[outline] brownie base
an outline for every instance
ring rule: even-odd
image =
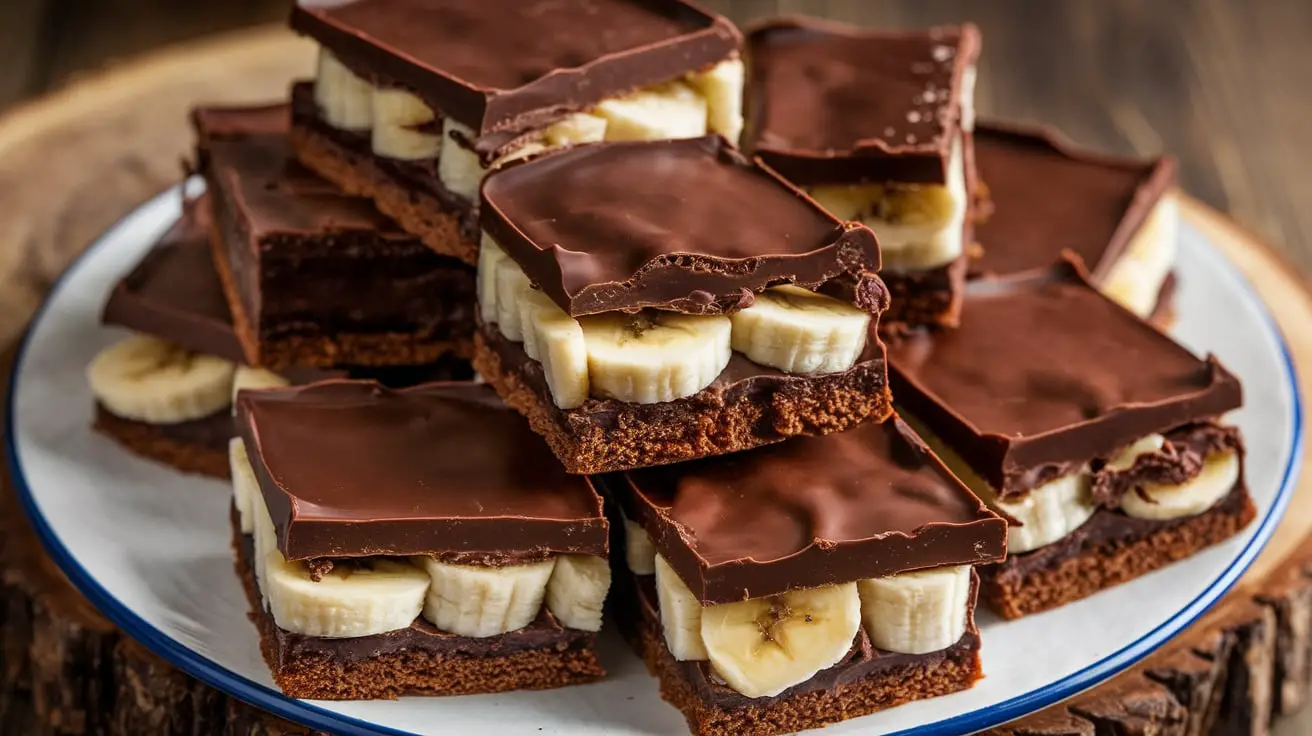
[[[143,458],[169,466],[184,473],[222,479],[231,479],[227,443],[233,435],[233,422],[230,412],[226,409],[204,418],[172,425],[159,425],[118,417],[97,403],[92,428],[109,437],[131,452]]]
[[[970,257],[964,253],[952,262],[929,270],[899,272],[886,269],[879,274],[889,290],[889,309],[880,317],[880,327],[885,333],[925,326],[953,328],[959,326],[965,286]]]
[[[289,697],[330,700],[394,699],[403,695],[462,695],[556,688],[596,681],[606,674],[595,652],[595,633],[568,631],[565,639],[539,646],[518,648],[502,647],[491,638],[474,640],[485,651],[476,656],[460,651],[435,651],[418,644],[370,648],[391,635],[387,634],[351,640],[319,639],[297,635],[278,628],[271,614],[265,611],[250,562],[250,543],[242,533],[235,508],[231,512],[236,569],[252,612],[250,617],[259,633],[261,653],[278,687]],[[354,645],[350,656],[335,656],[332,648]]]
[[[294,152],[303,165],[335,184],[348,194],[370,198],[377,209],[397,222],[401,227],[438,253],[456,258],[472,266],[477,266],[478,242],[467,233],[468,227],[462,227],[463,213],[455,212],[432,194],[409,185],[384,171],[372,157],[342,145],[296,116],[289,137]]]
[[[1256,511],[1242,479],[1229,494],[1210,509],[1195,516],[1169,521],[1140,520],[1100,508],[1085,524],[1061,540],[1031,552],[1009,556],[1004,562],[980,568],[982,581],[981,596],[988,607],[1003,618],[1014,619],[1062,606],[1179,561],[1235,535],[1254,519]]]
[[[520,344],[512,343],[481,322],[475,336],[474,367],[507,404],[526,417],[534,431],[543,436],[568,472],[576,474],[599,474],[672,463],[740,451],[778,442],[796,435],[822,435],[849,429],[867,421],[883,421],[893,411],[882,355],[844,373],[813,377],[784,376],[768,385],[738,390],[732,387],[718,392],[712,386],[688,398],[657,404],[640,405],[608,400],[590,400],[578,409],[562,410],[554,404],[540,364],[528,358]]]

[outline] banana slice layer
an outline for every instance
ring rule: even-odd
[[[102,350],[88,366],[87,377],[94,396],[109,411],[119,417],[154,424],[172,424],[203,418],[229,408],[236,365],[218,357],[195,353],[150,336],[134,335]]]

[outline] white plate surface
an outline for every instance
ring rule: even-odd
[[[257,641],[231,561],[227,485],[184,476],[136,458],[89,429],[93,401],[83,374],[93,354],[125,333],[99,325],[97,316],[109,290],[178,214],[179,196],[172,190],[152,200],[111,229],[65,275],[34,322],[22,350],[11,387],[8,449],[23,501],[47,547],[71,579],[112,621],[183,670],[237,697],[293,720],[336,733],[621,734],[686,733],[681,715],[660,700],[655,682],[613,633],[603,637],[603,661],[612,675],[601,683],[553,691],[449,698],[406,698],[393,702],[314,702],[286,699],[275,689],[257,648]],[[1006,623],[981,612],[985,679],[968,692],[911,704],[827,728],[826,734],[965,733],[1005,722],[1069,696],[1123,670],[1191,622],[1226,591],[1250,563],[1275,527],[1298,471],[1302,413],[1288,353],[1263,306],[1242,279],[1199,232],[1187,226],[1182,231],[1177,337],[1197,352],[1214,351],[1244,382],[1247,404],[1233,416],[1248,438],[1248,480],[1260,515],[1239,537],[1169,568],[1053,612]]]

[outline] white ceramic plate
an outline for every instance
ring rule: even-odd
[[[84,379],[84,368],[96,351],[124,333],[98,325],[99,312],[109,290],[178,213],[179,196],[173,190],[154,199],[112,228],[66,273],[36,318],[22,348],[10,389],[7,450],[23,502],[47,548],[75,585],[117,625],[177,666],[213,686],[264,709],[322,730],[350,734],[408,733],[555,734],[686,733],[681,714],[660,700],[655,682],[615,635],[602,636],[603,661],[612,675],[601,683],[553,691],[449,698],[406,698],[393,702],[309,702],[285,698],[275,689],[257,648],[257,637],[231,562],[227,485],[183,476],[134,457],[89,429],[93,400]],[[1246,406],[1233,417],[1248,437],[1248,479],[1260,515],[1242,535],[1180,564],[1058,610],[1011,623],[980,615],[986,678],[970,691],[911,704],[828,728],[830,734],[965,733],[1004,723],[1088,688],[1130,666],[1194,620],[1234,583],[1270,536],[1285,506],[1300,463],[1301,410],[1288,353],[1264,308],[1242,279],[1200,233],[1186,226],[1182,233],[1177,336],[1197,352],[1214,351],[1245,382]]]

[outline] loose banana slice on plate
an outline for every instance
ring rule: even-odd
[[[1198,476],[1184,483],[1174,486],[1153,484],[1133,489],[1124,496],[1121,503],[1122,510],[1131,517],[1156,520],[1168,520],[1193,516],[1208,510],[1231,491],[1239,478],[1241,466],[1237,452],[1231,451],[1208,458]]]
[[[286,560],[279,551],[266,552],[265,567],[266,585],[269,608],[279,628],[303,635],[330,638],[352,638],[383,633],[409,627],[421,612],[430,583],[429,576],[410,562],[385,559],[369,559],[338,564],[318,581],[313,581],[305,565]]]
[[[855,582],[787,592],[779,595],[705,607],[701,615],[701,634],[711,663],[717,673],[736,691],[750,698],[775,696],[791,686],[807,681],[818,672],[839,662],[850,650],[861,623],[861,603]]]
[[[792,286],[779,286],[767,290],[758,296],[753,306],[732,314],[732,349],[747,356],[754,362],[791,373],[806,374],[839,372],[851,369],[865,348],[872,315],[839,300]]]
[[[561,555],[557,559],[546,588],[545,601],[548,609],[561,624],[569,628],[594,632],[601,630],[603,605],[611,584],[611,573],[608,560],[602,557],[593,555]]]
[[[593,112],[607,121],[606,140],[617,141],[642,141],[699,137],[706,134],[708,118],[707,101],[693,86],[681,81],[673,81],[623,97],[601,101]]]
[[[373,126],[373,85],[368,81],[355,75],[335,56],[326,49],[320,48],[314,91],[315,101],[325,121],[334,128],[351,131],[367,131]]]
[[[461,134],[466,140],[471,140],[475,137],[472,129],[448,117],[443,119],[438,162],[438,176],[443,185],[452,193],[472,201],[477,201],[479,186],[487,170],[482,164],[478,155],[455,140],[453,133]]]
[[[733,58],[720,62],[706,71],[690,74],[688,80],[693,87],[700,91],[707,101],[708,124],[711,132],[718,133],[735,145],[739,144],[744,123],[742,102],[745,77],[745,65],[741,59]]]
[[[424,617],[443,631],[469,637],[487,637],[519,629],[531,623],[539,614],[556,561],[555,557],[531,564],[486,567],[443,563],[429,558],[417,558],[433,581],[422,610]]]
[[[866,579],[858,582],[863,622],[873,645],[880,649],[907,654],[922,654],[942,650],[955,644],[965,633],[971,586],[971,566],[964,565],[904,573],[881,578]]]
[[[431,125],[436,119],[436,114],[423,100],[406,90],[393,88],[376,88],[373,93],[373,128],[371,138],[372,151],[380,157],[409,161],[435,158],[439,155],[442,143],[442,135],[424,130],[420,127]]]
[[[580,318],[587,355],[591,395],[647,405],[691,396],[714,382],[727,365],[731,356],[731,321],[724,315],[696,316],[646,310],[638,314],[608,313]]]
[[[156,338],[143,335],[134,335],[102,350],[89,365],[87,375],[90,387],[97,400],[116,416],[153,424],[173,424],[206,417],[228,408],[231,402],[235,365],[217,357],[192,352]]]
[[[669,564],[657,554],[654,558],[654,571],[662,629],[667,648],[677,661],[708,660],[708,652],[702,638],[702,619],[703,607]]]

